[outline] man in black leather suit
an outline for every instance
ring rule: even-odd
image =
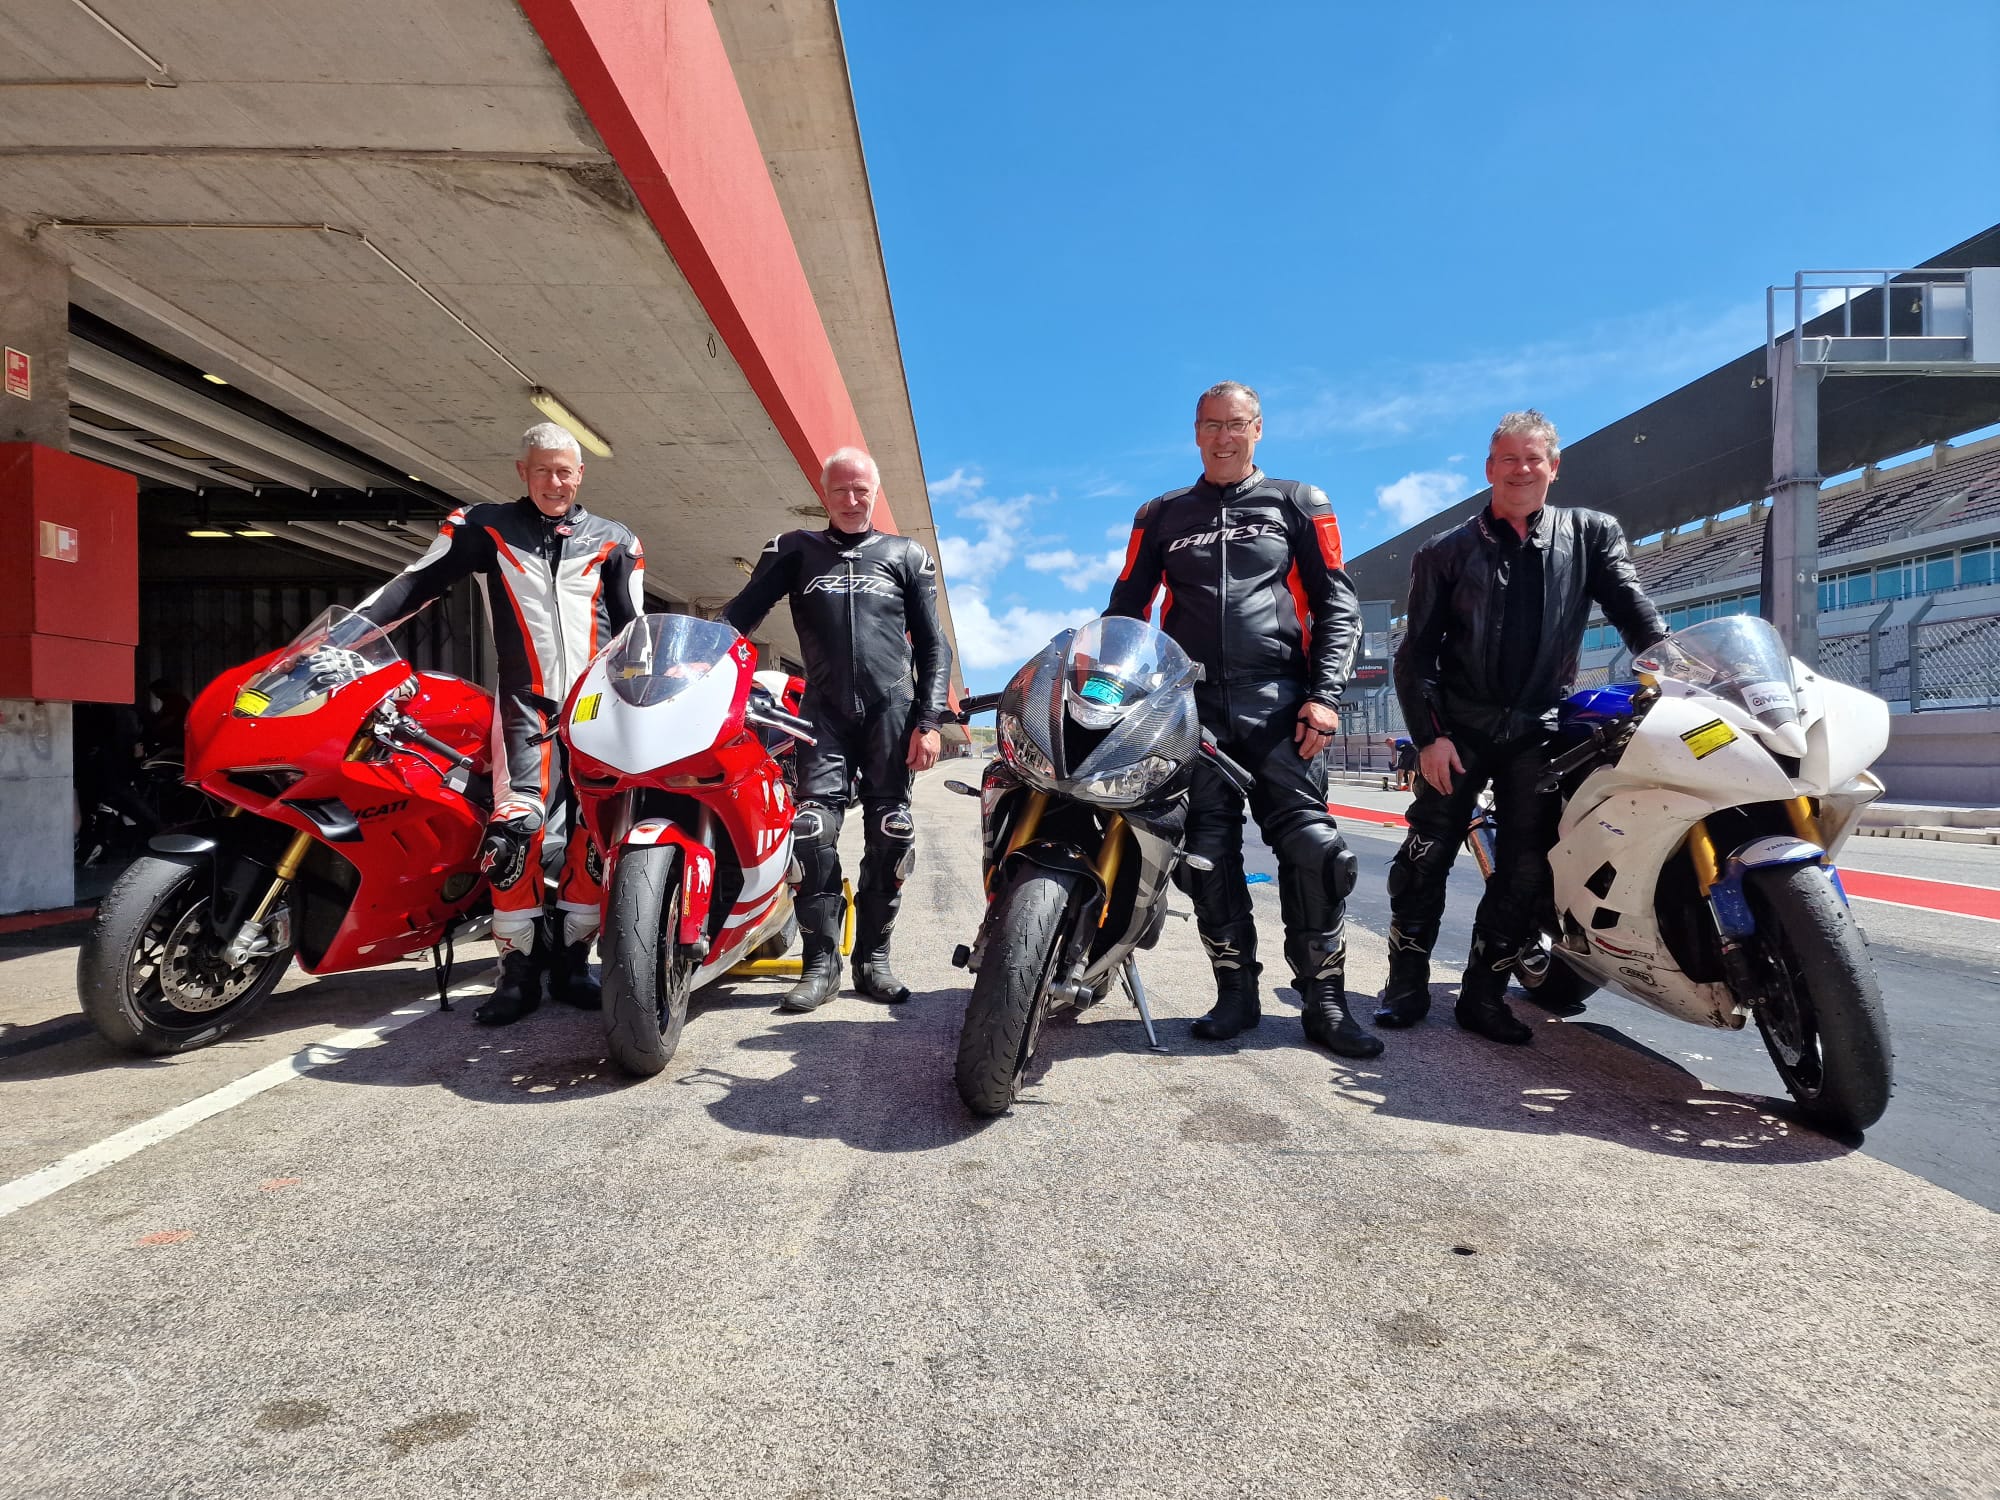
[[[1391,867],[1390,977],[1375,1023],[1393,1027],[1412,1026],[1429,1012],[1429,955],[1437,939],[1449,872],[1480,791],[1493,784],[1496,827],[1495,867],[1478,910],[1456,1013],[1459,1025],[1502,1043],[1525,1044],[1533,1034],[1503,1002],[1508,977],[1552,896],[1548,853],[1556,838],[1561,799],[1546,778],[1555,709],[1573,686],[1590,604],[1595,601],[1635,653],[1664,636],[1664,623],[1639,586],[1618,521],[1606,514],[1545,504],[1560,463],[1559,435],[1545,417],[1533,410],[1506,414],[1492,435],[1486,467],[1493,498],[1482,513],[1426,542],[1413,559],[1407,633],[1395,656],[1394,679],[1408,731],[1420,749],[1416,795],[1407,816],[1409,832]]]
[[[1255,779],[1249,808],[1277,859],[1286,956],[1301,998],[1308,1037],[1344,1057],[1373,1057],[1383,1044],[1356,1024],[1345,1005],[1344,899],[1356,880],[1356,862],[1328,810],[1320,753],[1339,724],[1338,705],[1359,637],[1360,612],[1343,566],[1337,522],[1322,491],[1308,484],[1265,477],[1253,460],[1262,431],[1257,393],[1233,381],[1206,390],[1197,403],[1195,433],[1204,468],[1198,483],[1149,501],[1136,515],[1127,557],[1105,613],[1147,619],[1157,590],[1166,585],[1160,625],[1203,670],[1195,696],[1200,723]],[[1193,1026],[1201,1039],[1226,1040],[1258,1024],[1261,1012],[1255,922],[1242,864],[1243,798],[1207,761],[1193,771],[1186,829],[1188,851],[1209,861],[1208,871],[1183,864],[1174,877],[1195,901],[1197,925],[1217,980],[1218,1003]]]
[[[802,977],[783,1002],[787,1010],[812,1011],[839,990],[838,944],[845,913],[837,844],[852,781],[858,778],[864,814],[864,856],[856,894],[855,986],[873,999],[898,1004],[910,995],[889,968],[889,949],[902,887],[914,864],[914,827],[909,804],[913,772],[934,766],[940,750],[939,722],[946,709],[951,652],[938,622],[936,561],[917,541],[871,527],[881,477],[867,453],[843,448],[828,458],[821,476],[828,528],[784,533],[768,543],[750,580],[724,612],[725,621],[747,635],[787,595],[805,664],[806,685],[801,714],[815,726],[817,745],[799,745],[794,849],[801,879],[794,892],[802,939]]]

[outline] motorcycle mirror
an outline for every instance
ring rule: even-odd
[[[445,778],[445,785],[456,794],[463,795],[468,792],[470,784],[470,772],[465,766],[461,765],[452,769]]]
[[[946,789],[955,793],[967,796],[977,797],[981,794],[978,789],[961,781],[954,779],[949,779],[944,782]]]

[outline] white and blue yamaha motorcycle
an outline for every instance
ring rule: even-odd
[[[1531,991],[1577,997],[1601,986],[1677,1018],[1714,1028],[1739,1029],[1753,1017],[1785,1085],[1812,1124],[1849,1135],[1879,1120],[1891,1094],[1891,1050],[1883,1003],[1862,935],[1849,910],[1834,861],[1865,809],[1885,788],[1867,769],[1888,745],[1887,704],[1789,658],[1774,627],[1759,618],[1739,616],[1710,620],[1671,635],[1633,663],[1639,682],[1575,693],[1562,707],[1560,735],[1569,742],[1552,765],[1566,798],[1552,864],[1555,894],[1547,945],[1562,968],[1520,971]],[[1476,818],[1467,839],[1477,857],[1488,832]]]

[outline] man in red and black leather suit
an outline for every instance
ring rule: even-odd
[[[576,499],[585,467],[574,435],[554,423],[540,423],[524,433],[517,470],[529,493],[513,503],[463,507],[446,519],[428,552],[356,607],[359,614],[386,628],[406,619],[468,576],[476,577],[485,598],[496,650],[499,682],[494,763],[494,805],[483,855],[493,892],[493,936],[503,962],[494,995],[475,1012],[483,1024],[506,1025],[534,1010],[541,998],[543,960],[534,937],[543,905],[543,865],[561,859],[557,906],[563,912],[562,933],[549,935],[551,995],[587,1009],[599,1003],[598,983],[589,971],[589,948],[598,928],[603,891],[601,857],[579,827],[567,839],[567,793],[556,745],[545,737],[555,710],[598,649],[643,610],[643,551],[627,527],[586,511]]]
[[[1343,564],[1337,523],[1324,493],[1309,484],[1268,478],[1253,462],[1262,433],[1260,404],[1254,390],[1224,381],[1199,398],[1194,429],[1204,473],[1196,484],[1151,500],[1137,512],[1127,558],[1105,613],[1145,619],[1164,584],[1160,626],[1201,668],[1195,694],[1200,723],[1255,779],[1248,806],[1277,858],[1286,955],[1299,993],[1307,1037],[1342,1056],[1373,1057],[1383,1045],[1354,1022],[1345,1001],[1344,900],[1356,881],[1356,862],[1328,809],[1320,753],[1339,724],[1338,705],[1360,636],[1360,612]],[[1216,975],[1218,1003],[1193,1025],[1196,1037],[1224,1041],[1257,1024],[1261,1016],[1255,922],[1242,863],[1242,799],[1208,760],[1192,773],[1186,829],[1187,849],[1210,864],[1205,871],[1184,863],[1174,876],[1195,902],[1197,927]]]

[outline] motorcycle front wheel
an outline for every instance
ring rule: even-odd
[[[990,932],[962,1022],[955,1067],[955,1082],[962,1101],[975,1115],[998,1116],[1010,1109],[1033,1051],[1063,945],[1064,917],[1071,903],[1076,877],[1025,864],[997,897],[989,920]]]
[[[145,854],[130,865],[99,906],[96,918],[78,954],[78,994],[84,1013],[101,1036],[116,1047],[142,1055],[172,1055],[211,1044],[238,1028],[260,1008],[288,967],[289,950],[230,966],[210,922],[211,884],[207,868]]]
[[[1764,1042],[1789,1092],[1810,1123],[1837,1134],[1857,1134],[1877,1122],[1886,1109],[1892,1089],[1892,1051],[1879,985],[1857,926],[1822,868],[1801,864],[1752,871],[1744,883],[1766,953],[1767,993],[1753,1009]]]
[[[656,1076],[675,1053],[685,1022],[695,964],[682,953],[676,937],[682,911],[678,850],[669,844],[627,849],[618,859],[612,878],[602,950],[603,1012],[611,1059],[634,1076]]]

